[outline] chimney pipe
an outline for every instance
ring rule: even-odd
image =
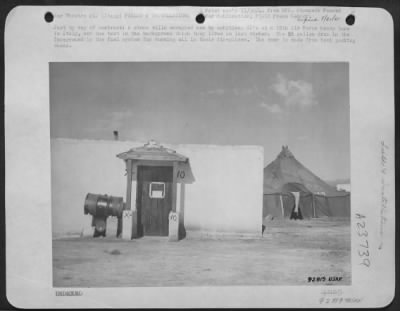
[[[119,139],[118,135],[118,131],[115,130],[113,131],[114,139],[115,140],[117,141]]]

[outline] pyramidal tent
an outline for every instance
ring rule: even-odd
[[[325,182],[304,166],[297,160],[287,146],[282,146],[282,150],[274,161],[264,168],[264,193],[271,193],[280,192],[287,183],[295,183],[303,185],[309,191],[318,194],[336,194],[336,189]]]
[[[328,184],[299,162],[288,148],[288,146],[282,146],[282,149],[277,158],[264,168],[264,196],[263,217],[270,215],[271,218],[299,218],[338,217],[350,217],[350,193],[337,190]]]

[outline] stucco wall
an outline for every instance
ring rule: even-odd
[[[185,172],[185,177],[177,180],[184,185],[180,192],[180,201],[179,208],[184,215],[185,229],[189,232],[193,230],[212,232],[260,233],[262,222],[263,175],[263,148],[258,146],[166,145],[164,146],[170,148],[190,158],[190,165],[182,165],[178,168]],[[67,139],[52,139],[51,143],[52,177],[52,219],[53,235],[57,236],[80,232],[91,217],[83,214],[83,206],[85,197],[88,192],[121,196],[126,200],[126,179],[124,162],[115,156],[133,147],[141,146],[145,142],[75,140]]]

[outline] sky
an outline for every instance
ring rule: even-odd
[[[265,166],[275,159],[283,145],[287,145],[298,160],[324,180],[346,179],[350,177],[349,86],[348,63],[281,63],[247,62],[161,62],[94,63],[50,63],[50,117],[52,138],[97,139],[113,140],[113,131],[118,130],[120,140],[141,141],[153,140],[168,144],[260,145],[264,147]]]

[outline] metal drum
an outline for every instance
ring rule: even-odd
[[[96,194],[88,193],[85,200],[84,207],[84,214],[88,214],[92,215],[92,227],[94,227],[94,232],[93,237],[106,236],[107,226],[107,218],[110,216],[114,216],[118,218],[118,226],[116,234],[117,238],[121,234],[122,230],[122,213],[125,207],[125,204],[122,197],[117,197],[105,195]]]
[[[105,217],[105,218],[109,216],[122,217],[122,214],[124,207],[123,197],[117,197],[105,195],[96,194],[88,193],[85,200],[84,207],[84,214],[89,214],[96,217]]]

